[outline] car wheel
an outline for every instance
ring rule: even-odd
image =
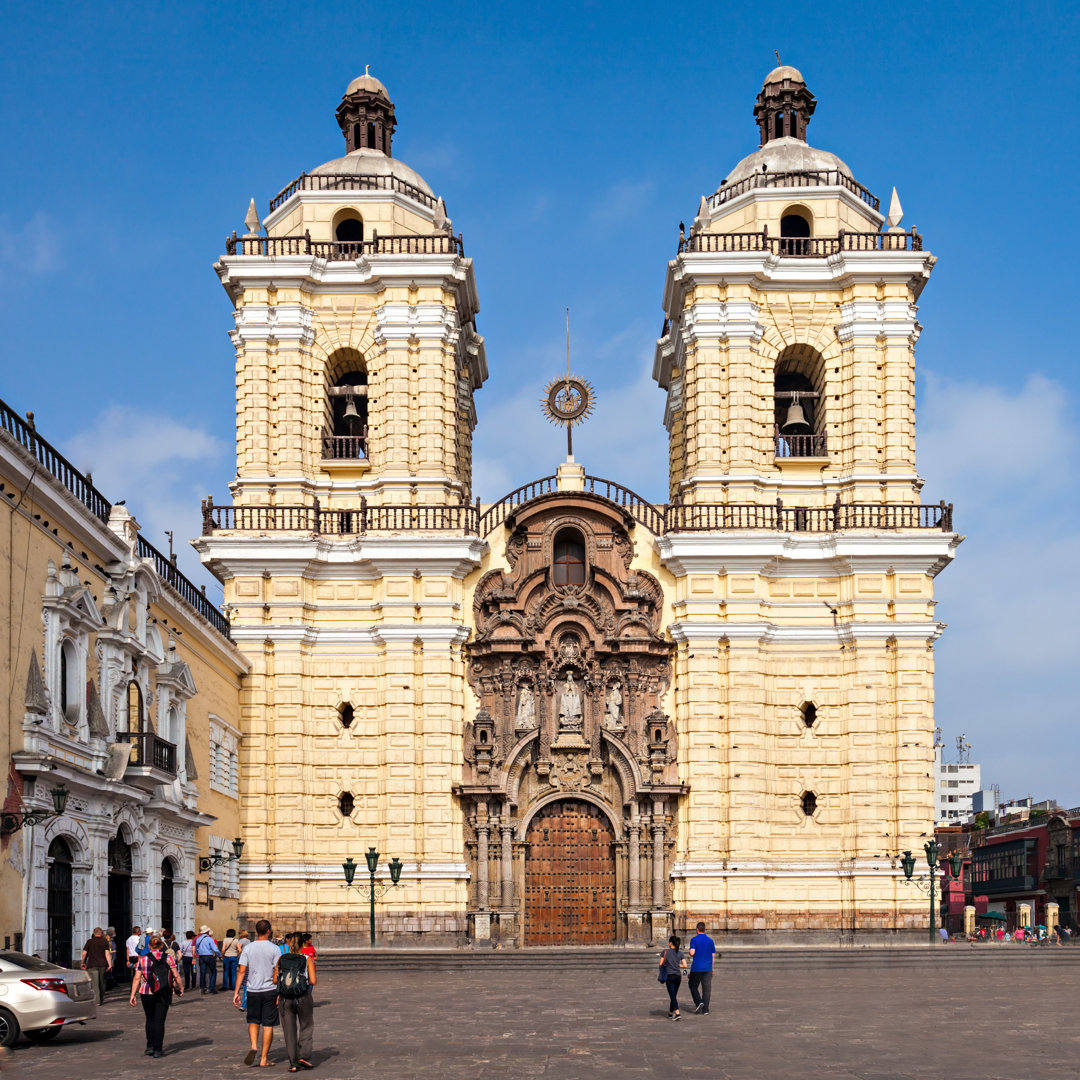
[[[15,1016],[7,1009],[0,1007],[0,1046],[9,1047],[17,1040],[20,1033],[20,1026]]]
[[[61,1025],[38,1029],[30,1030],[23,1032],[27,1039],[35,1043],[43,1043],[48,1042],[57,1037],[62,1029]]]

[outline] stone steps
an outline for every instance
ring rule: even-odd
[[[331,972],[392,970],[399,971],[464,971],[509,969],[540,972],[571,969],[606,971],[640,971],[656,964],[659,948],[612,948],[448,949],[416,949],[403,947],[368,950],[321,950],[319,956],[319,971]],[[776,969],[842,969],[877,965],[907,967],[937,964],[1007,967],[1036,964],[1080,964],[1080,946],[1046,947],[949,944],[945,946],[849,947],[722,947],[719,965]]]

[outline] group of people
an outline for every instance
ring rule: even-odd
[[[222,940],[215,939],[209,926],[186,932],[185,940],[179,944],[170,930],[135,927],[124,945],[131,984],[129,1005],[141,1005],[145,1015],[146,1055],[156,1059],[162,1056],[166,1019],[174,997],[199,988],[202,994],[217,994],[217,960],[222,959],[222,990],[233,990],[233,1006],[246,1012],[250,1044],[244,1064],[268,1067],[274,1027],[281,1025],[291,1072],[314,1068],[311,1060],[313,1032],[313,989],[317,980],[315,964],[317,956],[310,933],[298,932],[274,939],[269,921],[259,920],[253,941],[246,930],[229,929]],[[108,977],[116,965],[115,930],[96,928],[82,950],[81,965],[91,976],[99,1006],[103,1002]]]
[[[683,972],[687,971],[687,955],[690,959],[688,983],[696,1014],[709,1014],[714,959],[718,956],[714,941],[707,935],[705,922],[697,922],[697,934],[690,940],[688,954],[681,952],[681,939],[674,934],[669,938],[668,945],[659,956],[659,967],[658,980],[666,985],[669,1001],[668,1018],[676,1021],[681,1019],[678,998]]]

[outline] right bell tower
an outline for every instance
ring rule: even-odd
[[[945,627],[934,618],[933,578],[950,561],[960,538],[953,532],[951,506],[922,506],[915,456],[915,345],[920,333],[916,303],[935,263],[915,229],[904,230],[895,189],[887,215],[842,159],[805,141],[817,103],[798,69],[781,65],[767,75],[754,107],[761,147],[738,163],[701,205],[667,270],[654,376],[667,394],[665,421],[669,434],[669,524],[656,549],[676,580],[671,633],[676,643],[674,710],[687,740],[679,755],[693,782],[678,835],[690,838],[675,870],[676,905],[691,926],[697,916],[730,931],[808,931],[826,937],[914,930],[927,924],[925,899],[903,883],[898,857],[933,836],[933,643]]]

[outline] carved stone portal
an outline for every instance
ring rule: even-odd
[[[464,780],[458,791],[472,832],[468,846],[474,886],[474,911],[495,910],[505,938],[524,925],[524,904],[557,903],[558,888],[537,887],[535,867],[530,867],[529,899],[524,897],[528,825],[539,810],[566,795],[596,806],[611,823],[618,909],[612,940],[624,939],[651,917],[654,934],[665,922],[677,798],[685,793],[676,776],[676,731],[659,706],[670,682],[670,645],[661,634],[663,595],[660,583],[648,572],[632,569],[634,520],[619,507],[590,493],[544,495],[521,508],[507,520],[506,555],[511,571],[492,570],[479,581],[474,598],[475,639],[468,645],[468,679],[480,702],[475,722],[466,726]],[[493,827],[503,839],[498,846],[485,840]],[[573,925],[554,914],[544,925]],[[597,940],[595,926],[586,933],[589,941]]]

